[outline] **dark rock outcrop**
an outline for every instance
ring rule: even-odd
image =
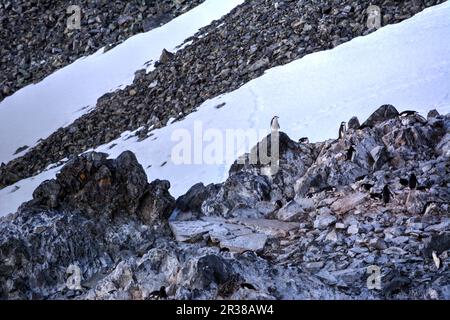
[[[360,125],[359,119],[357,117],[353,117],[349,120],[348,125],[348,129],[352,129],[354,130],[359,129]]]
[[[213,193],[217,192],[215,184],[211,184],[205,187],[203,183],[198,183],[190,188],[187,193],[179,197],[176,201],[176,207],[182,211],[186,212],[191,211],[197,213],[201,212],[201,206],[205,199]]]
[[[233,274],[233,270],[230,263],[223,258],[217,255],[207,255],[199,259],[197,263],[197,269],[196,276],[199,278],[195,279],[202,287],[200,288],[204,289],[212,283],[223,284],[230,280]]]
[[[124,213],[132,215],[136,215],[137,208],[147,186],[147,178],[144,170],[132,152],[124,152],[117,159],[111,160],[107,159],[107,154],[92,152],[76,158],[68,162],[54,180],[46,181],[35,190],[32,201],[27,206],[43,209],[58,210],[79,210],[89,215],[101,214],[111,218]]]
[[[170,184],[168,181],[155,180],[149,184],[144,195],[143,194],[138,212],[139,216],[144,223],[155,226],[162,223],[163,225],[168,220],[172,212],[175,207],[175,199],[169,194]]]
[[[174,207],[175,199],[169,194],[170,182],[157,180],[149,184],[144,170],[132,152],[125,151],[116,159],[107,159],[107,154],[94,152],[84,154],[68,162],[57,175],[56,179],[45,181],[33,192],[33,200],[23,205],[23,210],[45,210],[68,211],[78,211],[90,217],[102,216],[111,219],[122,216],[135,216],[145,223],[152,225],[167,220]]]
[[[368,127],[372,127],[378,123],[397,117],[399,114],[397,110],[391,105],[383,105],[375,112],[362,124],[361,128]]]
[[[174,56],[174,54],[170,52],[165,49],[163,49],[162,53],[159,60],[159,63],[166,64],[170,62],[170,60],[172,60]]]

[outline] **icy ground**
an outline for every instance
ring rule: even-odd
[[[227,129],[261,129],[269,133],[269,121],[275,114],[280,117],[281,130],[285,132],[293,139],[308,136],[312,142],[337,137],[339,123],[355,115],[363,121],[379,106],[386,103],[393,104],[399,111],[413,109],[424,113],[435,108],[442,113],[450,113],[450,42],[448,38],[450,31],[450,1],[437,6],[430,8],[410,19],[399,24],[385,27],[368,36],[355,39],[332,50],[312,54],[289,64],[269,70],[265,75],[246,84],[234,92],[207,101],[183,120],[151,132],[151,137],[140,142],[130,133],[125,133],[118,139],[96,149],[107,153],[112,157],[116,157],[124,150],[133,150],[146,171],[150,181],[157,178],[169,180],[172,185],[171,192],[175,197],[183,194],[189,187],[198,182],[210,183],[223,181],[226,176],[230,163],[210,164],[175,164],[171,158],[172,151],[179,141],[173,141],[172,134],[189,133],[195,138],[194,131],[200,127],[212,140],[204,141],[200,153],[213,143],[217,144]],[[49,178],[57,172],[56,168],[32,178],[23,180],[12,186],[0,190],[0,215],[15,211],[19,204],[30,199],[32,192],[39,182]],[[232,160],[257,142],[258,135],[232,148],[235,154]],[[195,141],[192,141],[192,161],[195,153]],[[197,144],[203,138],[197,134]]]

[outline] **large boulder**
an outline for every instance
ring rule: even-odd
[[[210,254],[202,257],[198,261],[196,267],[196,273],[194,273],[192,280],[194,285],[198,285],[200,289],[208,287],[212,283],[218,284],[223,284],[229,280],[234,273],[231,264],[223,258],[217,255]]]
[[[394,106],[390,105],[384,105],[379,108],[362,124],[361,128],[368,127],[372,127],[377,124],[393,118],[397,117],[399,114],[397,110]]]
[[[84,154],[68,162],[61,170],[55,179],[45,181],[33,192],[33,200],[25,205],[29,207],[37,207],[41,209],[79,210],[90,216],[104,215],[112,218],[123,213],[130,215],[136,215],[141,197],[145,194],[147,183],[147,177],[144,170],[132,152],[125,151],[116,159],[107,159],[107,154],[94,152]]]
[[[42,210],[79,211],[90,217],[102,217],[113,218],[127,216],[137,216],[145,223],[149,225],[166,223],[175,206],[175,200],[169,193],[170,183],[166,181],[156,180],[148,185],[146,173],[132,152],[125,151],[116,159],[107,159],[107,154],[92,152],[82,155],[68,162],[62,169],[55,179],[43,182],[33,193],[33,200],[24,205],[24,209]]]
[[[146,191],[141,200],[141,205],[138,211],[138,215],[145,224],[156,226],[154,225],[162,224],[166,225],[167,222],[172,212],[175,207],[175,200],[169,192],[170,185],[169,181],[156,180],[151,183],[147,187]]]
[[[204,201],[209,196],[216,193],[218,188],[213,184],[206,186],[202,183],[197,183],[189,189],[187,193],[179,197],[176,201],[176,207],[184,212],[191,211],[197,213],[201,213],[201,207]]]

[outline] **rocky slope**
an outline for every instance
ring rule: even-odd
[[[135,34],[148,31],[166,22],[200,4],[204,0],[181,0],[175,1],[169,0],[159,1],[151,0],[137,1],[88,1],[84,0],[70,1],[30,1],[1,1],[0,6],[0,41],[2,45],[0,49],[0,101],[26,85],[38,82],[56,70],[69,64],[81,57],[91,54],[105,46],[109,49]],[[67,13],[67,8],[72,5],[78,5],[81,10],[81,29],[67,30],[67,21],[73,12]]]
[[[180,119],[194,110],[207,99],[235,89],[272,67],[290,62],[307,54],[331,48],[356,37],[369,33],[366,23],[368,6],[372,4],[380,6],[383,16],[382,25],[396,23],[408,18],[427,7],[443,2],[439,0],[433,1],[378,1],[364,2],[348,0],[334,1],[278,1],[276,7],[272,1],[256,0],[246,2],[221,19],[211,24],[186,42],[187,46],[173,55],[164,51],[155,71],[147,74],[143,71],[137,73],[133,84],[125,89],[106,95],[99,99],[95,110],[83,116],[70,125],[57,131],[23,156],[0,167],[0,188],[37,173],[51,164],[113,140],[126,130],[134,130],[143,127],[137,134],[144,140],[148,135],[148,131],[165,125],[171,117]]]
[[[450,299],[450,277],[448,253],[450,246],[450,167],[450,116],[431,111],[426,119],[413,112],[399,114],[393,106],[383,106],[361,125],[356,117],[349,121],[349,130],[343,138],[319,143],[295,142],[281,131],[279,171],[275,176],[264,175],[265,165],[235,162],[228,178],[223,184],[204,186],[199,183],[176,201],[168,193],[169,183],[158,180],[148,184],[144,171],[132,153],[126,152],[114,160],[108,160],[104,154],[89,153],[71,160],[54,180],[46,181],[35,190],[33,200],[24,204],[17,213],[0,220],[0,297],[5,299],[26,298],[99,299],[371,299]],[[379,288],[372,289],[368,271],[380,270]],[[67,280],[73,281],[76,268],[80,269],[80,286],[67,288]]]

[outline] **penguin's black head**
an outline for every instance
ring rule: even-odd
[[[281,200],[277,200],[275,203],[275,205],[279,208],[283,207],[283,204]]]

